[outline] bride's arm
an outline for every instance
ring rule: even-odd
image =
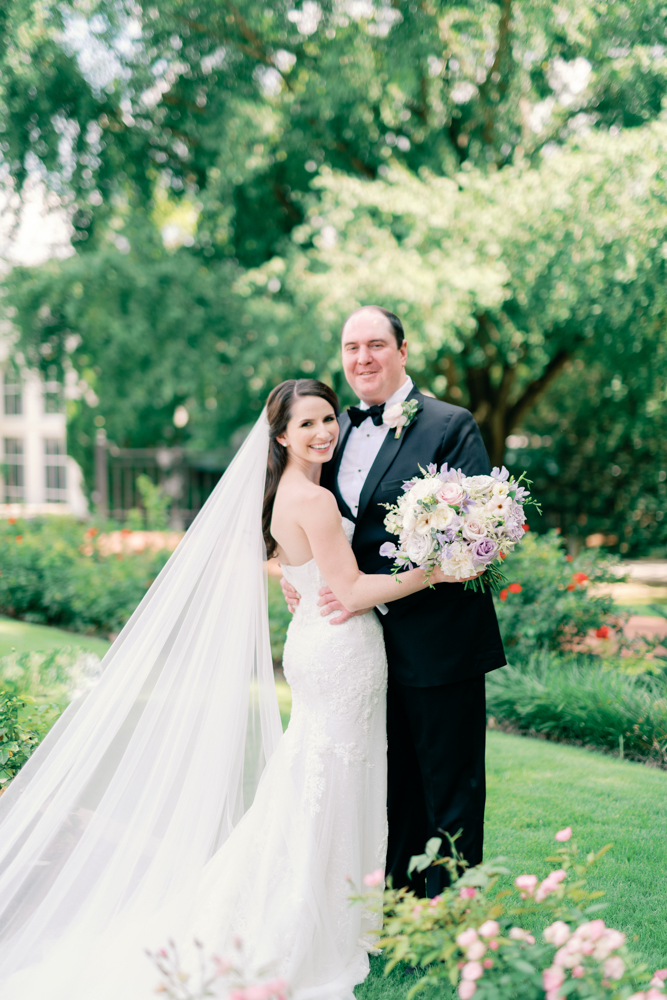
[[[454,577],[446,577],[440,569],[435,569],[427,581],[425,570],[416,569],[401,573],[398,577],[380,574],[366,575],[360,572],[353,552],[342,527],[340,516],[333,494],[324,491],[304,501],[297,513],[298,522],[306,534],[315,560],[324,578],[336,597],[346,609],[353,612],[396,600],[421,590],[433,583],[458,582]]]

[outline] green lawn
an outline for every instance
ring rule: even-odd
[[[13,652],[43,651],[68,647],[76,647],[90,651],[102,658],[111,644],[105,640],[46,626],[32,624],[6,617],[0,615],[0,658]]]
[[[601,914],[606,923],[626,932],[632,946],[653,969],[667,966],[667,772],[574,748],[490,731],[487,756],[488,794],[486,818],[486,859],[504,855],[513,874],[532,873],[542,876],[551,868],[544,860],[554,847],[554,832],[570,824],[580,848],[587,852],[611,842],[615,846],[601,862],[590,886],[605,891],[609,908]],[[372,976],[354,992],[359,1000],[402,1000],[415,979],[398,970],[387,980],[382,976],[383,959],[372,959]]]

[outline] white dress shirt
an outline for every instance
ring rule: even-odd
[[[358,513],[360,495],[365,481],[386,436],[390,429],[387,424],[375,425],[369,417],[361,423],[359,427],[353,427],[348,436],[338,473],[338,486],[341,494],[354,516]],[[385,406],[389,407],[406,400],[413,388],[414,383],[410,377],[406,376],[405,380],[396,392],[387,399]],[[369,409],[368,403],[360,402],[360,409]]]

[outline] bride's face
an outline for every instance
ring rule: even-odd
[[[339,435],[339,428],[335,413],[330,403],[320,397],[306,396],[296,398],[292,406],[292,411],[285,433],[277,440],[286,447],[290,458],[301,463],[312,463],[323,464],[332,458]]]

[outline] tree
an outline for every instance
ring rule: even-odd
[[[470,407],[478,420],[494,464],[503,462],[506,437],[523,424],[544,392],[573,358],[611,349],[624,353],[626,374],[643,365],[664,340],[667,212],[664,163],[667,152],[667,127],[658,124],[616,136],[588,136],[535,169],[521,163],[489,175],[470,169],[454,180],[432,177],[417,178],[398,170],[385,180],[370,183],[343,176],[323,177],[307,223],[292,234],[305,245],[286,257],[285,289],[297,308],[292,323],[298,323],[301,309],[313,311],[311,325],[337,330],[343,317],[362,302],[379,301],[396,309],[410,330],[410,366],[419,382],[435,394]],[[253,283],[255,271],[243,280]]]

